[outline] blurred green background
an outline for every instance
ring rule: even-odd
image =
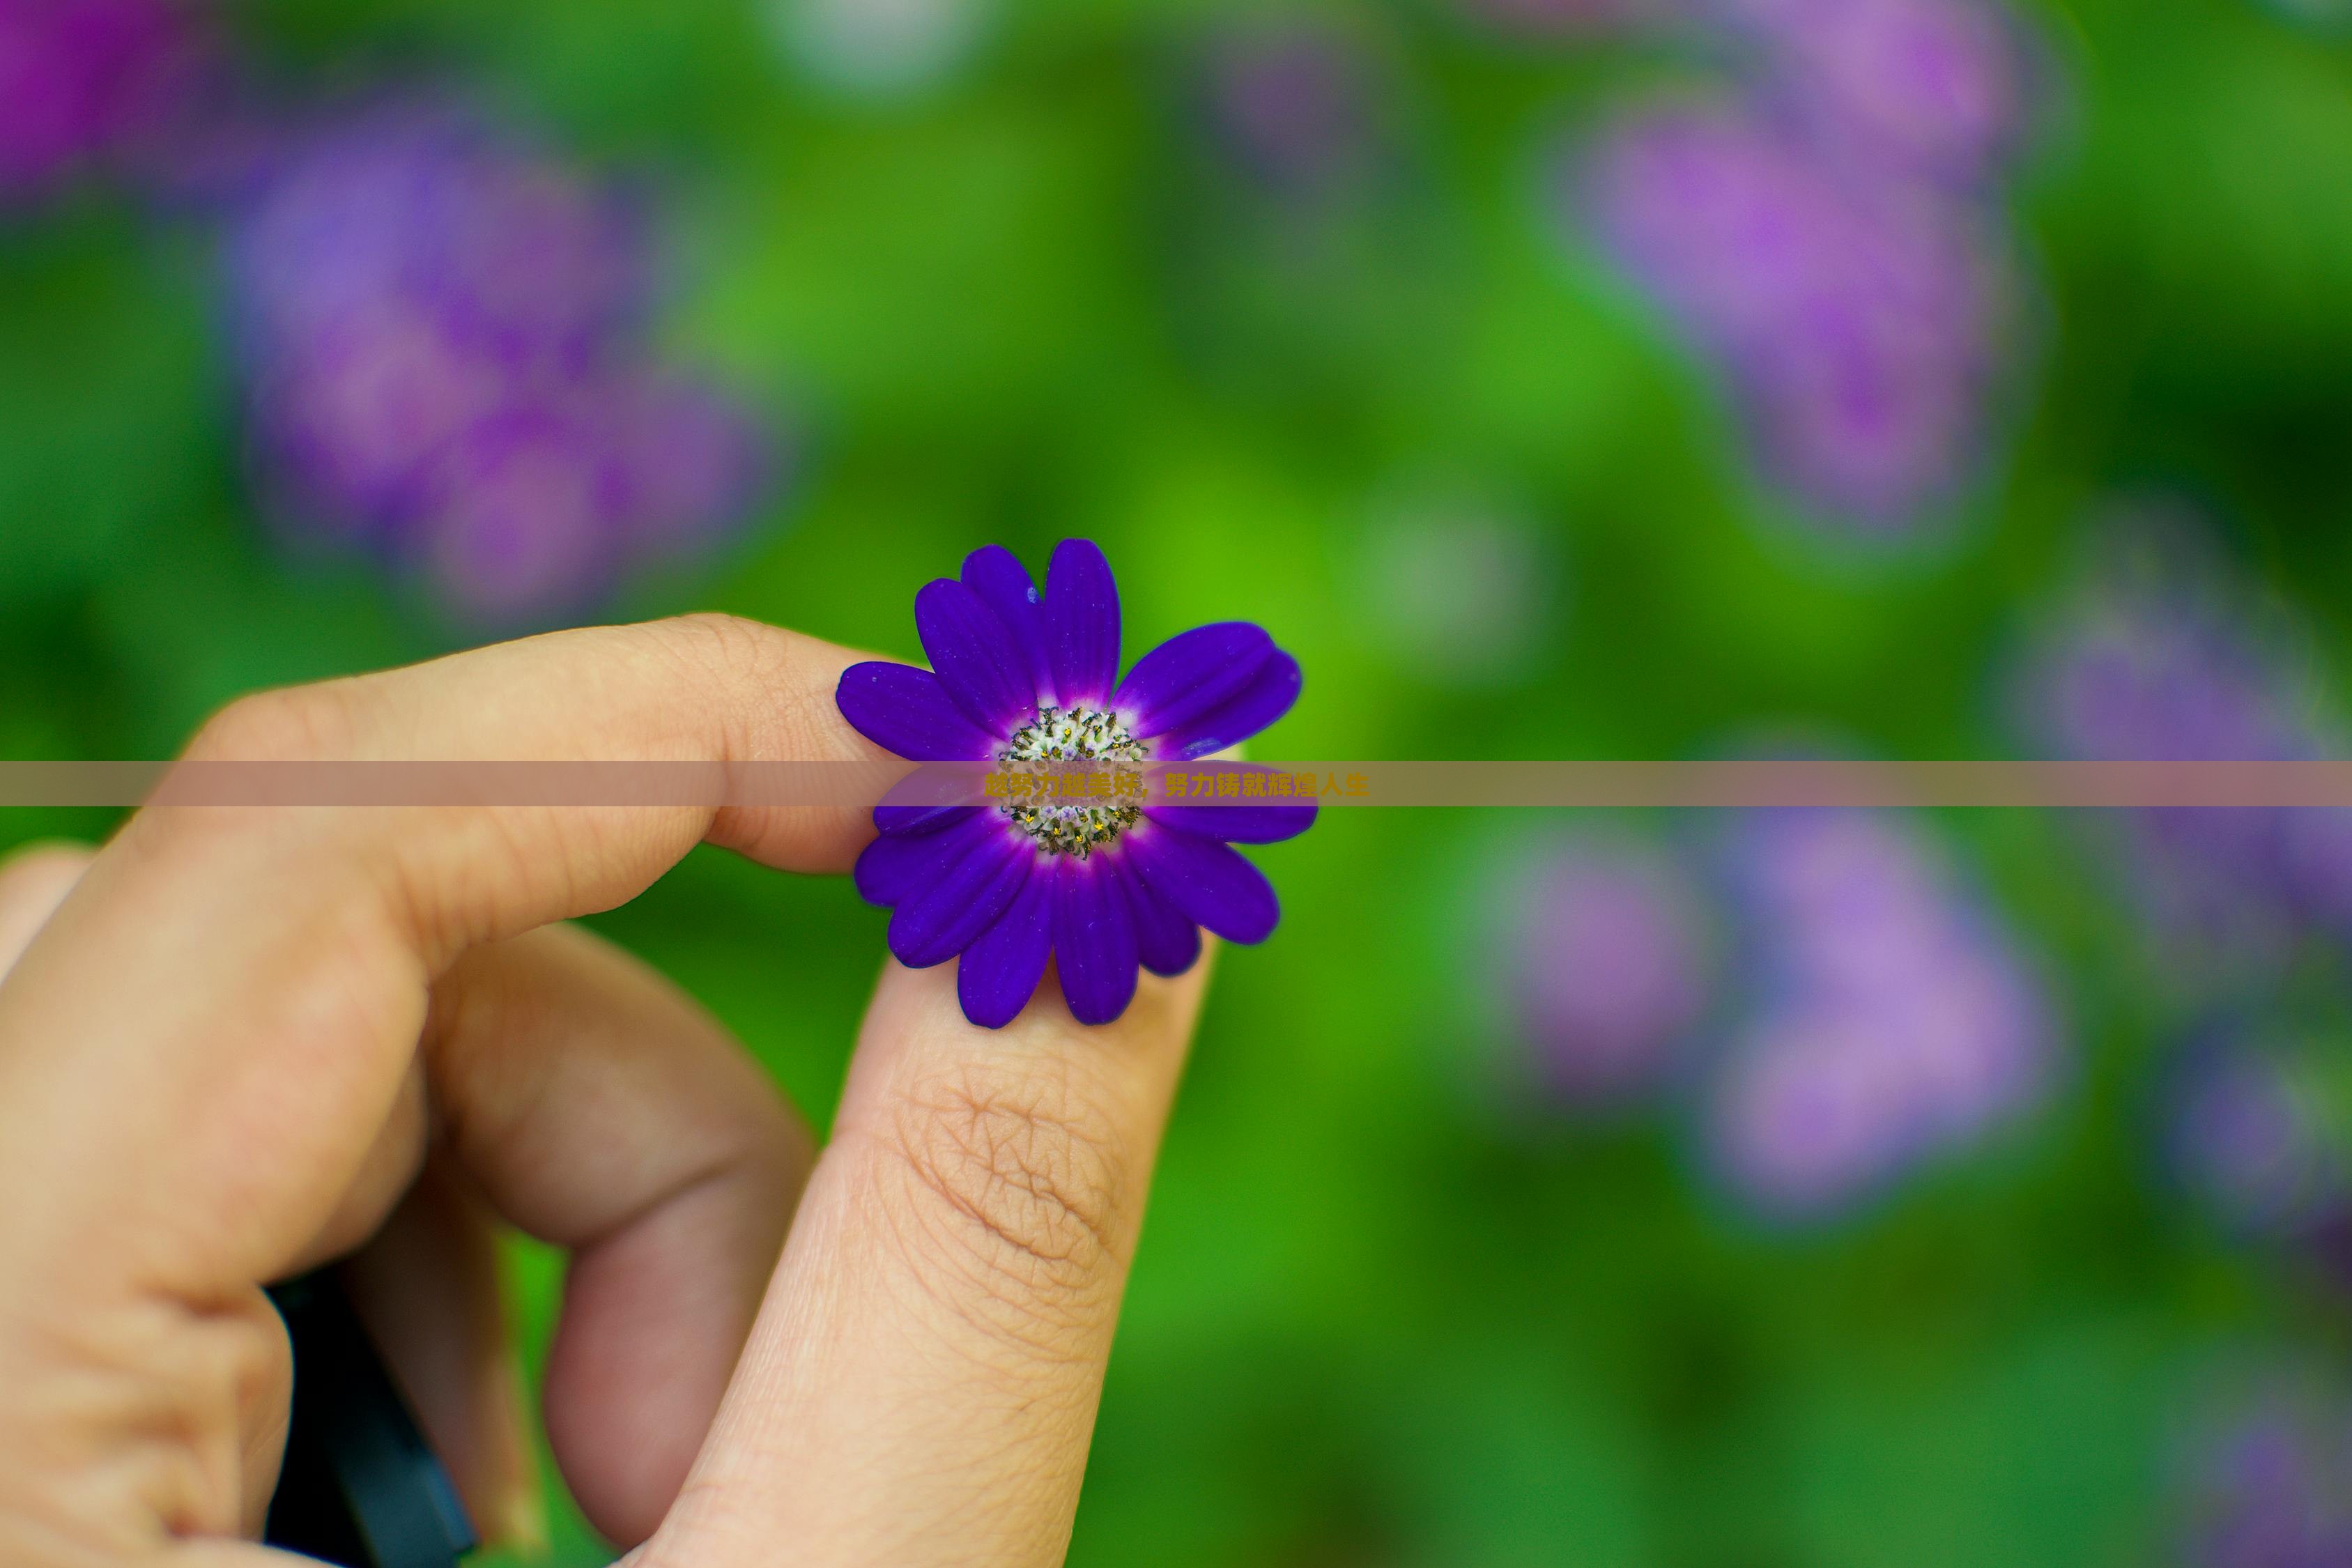
[[[1120,574],[1132,653],[1204,619],[1259,620],[1305,664],[1306,698],[1257,750],[1296,757],[1665,757],[1701,754],[1760,726],[1799,722],[1901,758],[2015,753],[1996,689],[2000,656],[2111,495],[2185,494],[2315,626],[2324,667],[2352,673],[2352,41],[2242,0],[2035,5],[2055,106],[2012,196],[2037,300],[1992,478],[1949,541],[1879,560],[1822,547],[1757,491],[1709,377],[1563,233],[1542,192],[1544,150],[1633,84],[1685,68],[1640,39],[1511,35],[1427,4],[1297,12],[1357,37],[1373,63],[1396,174],[1302,220],[1223,167],[1197,122],[1202,39],[1261,14],[1131,0],[1013,0],[984,15],[967,53],[912,83],[849,85],[812,69],[755,0],[268,0],[236,24],[276,69],[324,80],[421,69],[459,74],[586,163],[656,175],[683,259],[666,335],[771,395],[795,432],[792,476],[722,567],[635,585],[613,616],[720,607],[913,660],[912,591],[990,540],[1037,564],[1066,534],[1099,540]],[[1305,1568],[1576,1564],[1744,1568],[2126,1563],[2166,1552],[2170,1435],[2207,1358],[2247,1342],[2345,1351],[2342,1299],[2213,1234],[2151,1174],[2144,1070],[2171,1022],[2148,996],[2130,929],[2059,825],[2019,813],[1954,814],[1939,824],[2059,985],[2074,1068],[2031,1129],[1834,1225],[1765,1228],[1710,1191],[1673,1118],[1543,1119],[1500,1109],[1477,1010],[1481,864],[1529,824],[1505,813],[1363,810],[1260,854],[1286,906],[1274,940],[1224,958],[1153,1196],[1077,1525],[1074,1563]],[[426,657],[465,639],[362,566],[287,563],[256,521],[203,229],[96,187],[73,191],[0,227],[0,746],[9,757],[163,757],[237,692]],[[821,1128],[835,1097],[886,923],[841,881],[797,880],[704,851],[599,926],[671,973],[735,1028]],[[1397,499],[1435,494],[1517,520],[1529,552],[1514,645],[1469,674],[1435,658],[1365,552]],[[517,1247],[526,1332],[544,1337],[560,1260]],[[102,836],[106,814],[16,811],[0,834]],[[552,1481],[556,1563],[604,1561]]]

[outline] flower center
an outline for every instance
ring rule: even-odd
[[[1016,794],[1000,809],[1045,853],[1087,858],[1093,848],[1113,843],[1139,818],[1141,773],[1132,766],[1145,759],[1147,749],[1108,710],[1044,708],[1034,721],[1016,731],[997,754],[1018,791],[1026,777],[1028,794]]]

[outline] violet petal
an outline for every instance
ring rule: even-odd
[[[1108,857],[1062,858],[1056,863],[1053,916],[1054,942],[1062,988],[1073,1016],[1084,1025],[1105,1024],[1120,1016],[1134,994],[1138,977],[1138,939],[1132,913],[1119,884],[1119,877]]]
[[[995,741],[964,716],[935,676],[914,667],[884,661],[867,661],[845,670],[836,689],[836,704],[845,719],[865,737],[898,755],[913,761],[969,761],[988,759],[994,753]]]
[[[1218,805],[1155,805],[1145,807],[1145,815],[1165,826],[1203,837],[1232,843],[1265,844],[1284,841],[1302,834],[1315,823],[1319,801],[1311,796],[1269,800],[1263,804]]]
[[[1191,761],[1227,749],[1263,731],[1284,716],[1297,701],[1304,677],[1295,658],[1277,648],[1266,658],[1248,685],[1212,710],[1155,738],[1151,753],[1160,760]]]
[[[1035,691],[1010,631],[976,592],[959,582],[942,578],[929,584],[916,595],[915,610],[918,631],[940,683],[958,708],[979,727],[1001,739],[1028,721],[1035,707]]]
[[[858,857],[852,878],[858,892],[867,902],[885,907],[896,905],[932,884],[984,837],[993,835],[993,825],[979,824],[915,836],[886,834],[874,840]]]
[[[983,809],[977,805],[881,805],[875,806],[872,819],[877,829],[883,834],[895,837],[922,837],[934,835],[968,818]]]
[[[1100,550],[1090,540],[1062,541],[1052,556],[1045,598],[1046,647],[1058,700],[1063,707],[1105,703],[1117,683],[1120,643],[1120,612],[1115,580]]]
[[[1279,919],[1278,901],[1271,886],[1255,866],[1224,844],[1154,823],[1139,825],[1127,835],[1126,843],[1135,867],[1151,889],[1195,923],[1228,940],[1245,944],[1259,942],[1273,931]]]
[[[1199,928],[1154,890],[1131,868],[1120,866],[1120,881],[1128,898],[1136,930],[1140,965],[1156,974],[1171,977],[1187,972],[1197,961],[1202,946]]]
[[[901,963],[911,968],[926,968],[951,958],[976,941],[1019,893],[1036,858],[1031,848],[986,818],[982,827],[970,835],[971,847],[898,905],[888,927],[888,946]]]
[[[1004,625],[1014,645],[1037,702],[1054,705],[1055,689],[1045,648],[1045,616],[1043,596],[1017,558],[1001,545],[987,545],[972,552],[963,563],[960,580],[973,590]]]
[[[1271,639],[1263,628],[1244,621],[1204,626],[1181,634],[1152,649],[1138,661],[1113,695],[1113,706],[1131,718],[1132,731],[1139,738],[1149,738],[1192,722],[1212,712],[1246,689],[1275,649]]]
[[[1042,868],[1034,869],[1017,896],[988,929],[961,954],[957,983],[959,1000],[966,1016],[971,1023],[992,1029],[1001,1028],[1017,1017],[1036,990],[1051,951],[1055,878]]]

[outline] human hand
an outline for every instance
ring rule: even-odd
[[[823,1154],[724,1029],[662,978],[563,920],[626,901],[702,839],[790,871],[841,872],[872,833],[863,813],[828,808],[155,806],[96,854],[43,849],[1,870],[0,1097],[0,1560],[14,1567],[260,1568],[299,1561],[252,1544],[276,1479],[291,1377],[285,1336],[261,1287],[345,1254],[354,1294],[480,1524],[508,1531],[529,1504],[518,1385],[500,1331],[489,1237],[504,1221],[572,1254],[544,1396],[552,1450],[587,1515],[642,1568],[1057,1563],[1064,1552],[1143,1194],[1206,971],[1142,984],[1117,1024],[1080,1027],[1050,985],[1009,1029],[984,1032],[961,1016],[952,967],[884,972]],[[834,709],[834,684],[856,654],[747,621],[699,618],[549,635],[397,671],[249,698],[208,724],[188,753],[207,760],[877,760]]]

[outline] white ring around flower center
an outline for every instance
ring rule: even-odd
[[[1144,761],[1149,752],[1111,711],[1076,707],[1042,709],[1035,721],[1015,731],[997,754],[1007,772],[1062,778],[1087,776],[1087,770],[1067,767],[1071,763],[1135,764]],[[1102,796],[1025,797],[1007,801],[1001,811],[1046,855],[1071,855],[1084,859],[1096,848],[1116,842],[1141,816],[1133,798],[1114,795]]]

